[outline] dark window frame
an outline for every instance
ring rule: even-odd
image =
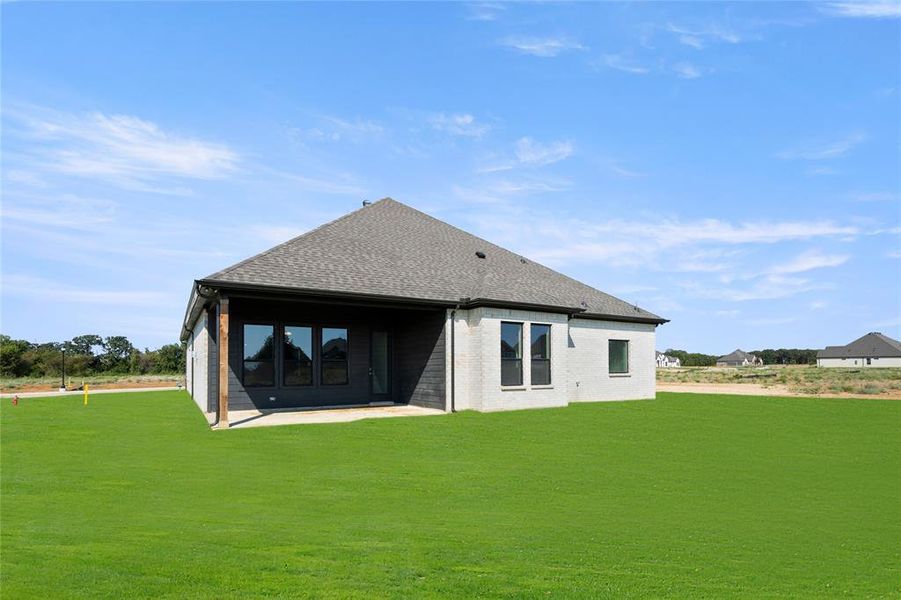
[[[298,323],[290,322],[281,322],[278,327],[280,337],[278,362],[280,363],[281,376],[279,379],[281,386],[287,388],[308,388],[317,386],[316,376],[317,370],[316,366],[317,346],[317,326],[313,324]],[[311,333],[310,380],[310,384],[287,384],[286,379],[288,372],[286,366],[286,358],[284,345],[287,337],[285,330],[290,327],[297,328],[309,328]]]
[[[608,339],[608,374],[613,375],[628,375],[631,373],[630,348],[630,340],[626,339]],[[625,371],[616,371],[612,370],[612,358],[611,347],[614,342],[620,342],[625,344],[626,358]]]
[[[278,359],[280,340],[278,336],[279,330],[278,323],[273,321],[243,321],[241,324],[241,383],[244,388],[272,389],[276,389],[279,381],[278,364]],[[272,350],[273,354],[272,359],[268,361],[250,360],[246,359],[244,355],[245,333],[246,326],[266,326],[272,328],[273,347]],[[246,362],[272,362],[272,384],[248,384],[246,381]]]
[[[318,334],[319,376],[318,387],[332,387],[349,386],[351,381],[350,372],[351,353],[350,334],[350,329],[347,325],[325,324],[317,326]],[[346,356],[344,361],[345,367],[345,381],[342,383],[325,383],[323,375],[323,371],[326,363],[340,362],[338,361],[328,361],[323,358],[323,343],[324,329],[343,329],[346,333]]]
[[[531,358],[530,369],[531,385],[547,386],[552,385],[553,378],[552,376],[551,353],[552,325],[545,323],[532,323],[530,326],[530,354]],[[545,346],[546,353],[546,357],[536,359],[532,353],[531,349],[534,342],[532,335],[532,329],[536,327],[547,327],[547,334]],[[547,363],[547,382],[536,382],[534,379],[534,366],[536,362],[541,363]]]
[[[503,345],[503,329],[504,325],[515,325],[519,327],[519,358],[505,358],[501,351],[501,369],[500,378],[502,387],[518,387],[524,385],[523,376],[523,349],[524,327],[524,322],[508,321],[501,321],[500,342]],[[504,366],[505,362],[519,362],[519,375],[518,382],[514,383],[504,383]]]

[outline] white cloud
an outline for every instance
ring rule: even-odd
[[[770,274],[789,274],[805,272],[815,269],[840,266],[848,262],[849,256],[845,255],[827,255],[814,251],[808,251],[789,261],[772,267],[766,271]]]
[[[867,136],[862,132],[853,132],[843,137],[835,140],[806,143],[778,152],[775,157],[785,160],[822,160],[838,158],[847,154],[854,148],[866,140]]]
[[[468,5],[469,11],[467,19],[475,21],[493,21],[497,19],[500,12],[507,9],[504,4],[492,2],[476,2]]]
[[[805,278],[792,278],[776,275],[771,275],[754,280],[750,285],[740,288],[734,287],[692,284],[688,284],[684,286],[689,293],[699,298],[713,299],[734,302],[742,302],[756,300],[771,300],[791,297],[809,291],[827,289],[831,286],[816,284]]]
[[[852,2],[830,2],[822,6],[821,10],[827,14],[843,17],[862,18],[897,18],[901,17],[901,4],[896,0],[871,1],[865,0],[859,0]]]
[[[565,159],[572,155],[574,150],[572,142],[566,141],[556,141],[545,144],[538,142],[531,138],[527,137],[523,137],[518,140],[516,144],[515,155],[520,164],[531,166],[541,166],[551,164]]]
[[[859,192],[851,195],[851,200],[858,202],[898,202],[901,198],[898,192]]]
[[[811,310],[821,310],[827,307],[828,303],[824,301],[820,300],[816,300],[809,303],[808,306]]]
[[[4,276],[4,293],[33,298],[53,298],[55,302],[64,302],[128,306],[141,305],[155,306],[170,299],[167,295],[156,291],[134,290],[130,291],[97,289],[90,287],[76,287],[33,276],[12,274]]]
[[[560,192],[569,189],[570,185],[569,180],[528,178],[517,180],[502,180],[474,186],[454,186],[452,189],[455,196],[466,202],[482,204],[506,205],[515,197],[545,193]]]
[[[695,28],[690,28],[672,23],[668,23],[666,29],[670,32],[676,35],[680,43],[699,49],[704,47],[704,40],[734,44],[744,41],[743,37],[734,31],[719,24],[713,23],[703,27]]]
[[[567,37],[538,37],[516,36],[509,36],[498,41],[501,45],[515,50],[521,53],[541,57],[555,57],[564,52],[585,49],[580,43]]]
[[[694,48],[699,50],[704,48],[705,46],[704,42],[698,37],[694,35],[680,35],[678,39],[683,44]]]
[[[490,130],[490,126],[485,124],[479,123],[473,115],[469,114],[448,114],[440,113],[429,118],[429,123],[434,129],[454,135],[467,137],[480,138]]]
[[[316,141],[324,141],[339,142],[343,141],[360,142],[381,136],[386,132],[385,127],[374,121],[357,117],[353,119],[347,119],[326,115],[318,116],[318,125],[309,129],[294,128],[288,131],[290,135]]]
[[[603,54],[595,64],[617,70],[633,74],[646,74],[650,72],[650,69],[632,60],[625,58],[618,54]]]
[[[685,79],[693,79],[700,78],[703,74],[700,68],[690,63],[682,61],[684,62],[679,62],[672,65],[672,71],[679,77]]]
[[[45,145],[38,151],[43,158],[40,167],[44,170],[116,181],[150,181],[169,176],[185,178],[210,179],[223,177],[236,169],[239,161],[239,155],[226,145],[164,130],[153,122],[129,115],[109,115],[99,112],[84,114],[71,114],[43,109],[32,108],[26,111],[12,111],[11,116],[24,124],[28,136],[41,141]]]

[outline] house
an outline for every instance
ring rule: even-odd
[[[679,358],[670,356],[661,352],[656,351],[656,360],[658,368],[666,368],[679,367],[681,366],[681,362]]]
[[[187,343],[187,388],[202,412],[218,414],[219,426],[228,426],[228,411],[247,409],[341,407],[380,403],[409,404],[451,411],[467,409],[482,411],[565,406],[570,402],[651,398],[655,395],[655,329],[666,320],[436,219],[387,197],[291,240],[194,282],[180,338]]]
[[[817,353],[817,366],[822,367],[901,367],[901,343],[879,332],[871,332],[844,346],[829,346]]]
[[[717,367],[758,366],[763,365],[763,361],[755,355],[754,355],[738,349],[727,355],[719,357],[716,362]]]

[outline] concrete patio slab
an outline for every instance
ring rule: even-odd
[[[236,411],[229,411],[230,429],[267,426],[298,424],[315,424],[349,422],[365,419],[378,418],[422,416],[432,416],[445,414],[443,410],[407,405],[389,405],[387,406],[369,406],[349,408],[296,410],[292,409],[265,411],[252,410]],[[215,422],[215,415],[207,415],[209,421]]]

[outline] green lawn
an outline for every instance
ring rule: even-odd
[[[901,591],[901,403],[875,400],[840,400],[663,394],[655,401],[577,405],[562,409],[373,420],[353,423],[212,431],[183,391],[96,395],[85,408],[77,398],[25,399],[16,407],[2,400],[2,572],[2,597],[325,597],[434,596],[627,597],[824,596],[899,597]]]

